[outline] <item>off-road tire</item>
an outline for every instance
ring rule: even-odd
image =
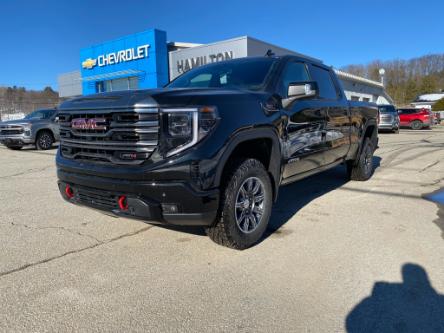
[[[373,158],[374,148],[372,142],[370,138],[365,138],[363,146],[361,152],[359,156],[356,160],[347,161],[347,171],[348,175],[351,180],[360,181],[365,181],[369,179],[372,175],[374,170],[373,163]]]
[[[54,139],[52,133],[49,131],[46,130],[44,131],[39,132],[36,138],[36,143],[35,143],[38,150],[47,150],[51,148],[54,142]]]
[[[419,130],[423,128],[423,124],[422,122],[418,120],[415,120],[410,123],[410,125],[411,129],[415,130]]]
[[[23,148],[23,146],[14,146],[6,145],[7,148],[13,150],[19,150]]]
[[[259,241],[263,235],[267,227],[271,213],[272,205],[272,187],[270,178],[263,164],[259,161],[255,159],[242,159],[234,161],[230,166],[221,189],[221,197],[218,215],[213,225],[205,229],[208,236],[216,243],[231,248],[241,250],[250,247]],[[246,233],[241,230],[236,221],[236,202],[239,190],[246,180],[252,177],[254,177],[260,180],[264,190],[263,212],[262,217],[256,228],[250,233]]]

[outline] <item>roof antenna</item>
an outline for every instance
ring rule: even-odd
[[[275,56],[275,53],[270,49],[268,49],[265,55],[267,57],[271,57]]]

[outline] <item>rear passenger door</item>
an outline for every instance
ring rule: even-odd
[[[282,110],[285,121],[285,132],[283,145],[284,165],[283,178],[288,178],[320,167],[324,164],[323,157],[323,153],[325,150],[325,142],[323,139],[323,132],[326,117],[325,112],[320,103],[311,97],[298,100],[293,102],[286,108]],[[282,73],[281,78],[279,83],[282,97],[287,99],[288,87],[291,83],[313,81],[309,74],[307,64],[301,61],[295,60],[290,60],[286,65]]]
[[[339,83],[332,72],[332,69],[317,65],[311,64],[309,68],[312,79],[317,82],[319,91],[317,103],[317,107],[320,108],[325,116],[325,126],[322,130],[325,150],[323,156],[323,164],[326,165],[342,160],[347,154],[350,147],[350,124],[349,105],[347,100],[343,94]]]

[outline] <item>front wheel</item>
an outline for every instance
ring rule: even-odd
[[[347,171],[348,175],[351,180],[364,181],[369,179],[373,173],[373,158],[374,148],[370,138],[366,138],[363,144],[361,152],[359,156],[356,160],[347,161]]]
[[[272,203],[272,187],[270,178],[262,163],[255,159],[246,159],[234,163],[223,187],[223,191],[221,194],[221,202],[218,217],[213,226],[206,228],[207,235],[215,242],[221,245],[240,250],[245,249],[253,245],[260,240],[267,227],[271,213]]]
[[[52,134],[48,131],[43,131],[38,134],[36,140],[36,146],[38,150],[47,150],[51,148],[54,142],[54,140]]]

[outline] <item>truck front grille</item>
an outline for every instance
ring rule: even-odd
[[[4,126],[0,126],[0,135],[6,136],[11,135],[19,135],[23,133],[24,132],[24,128],[22,126],[14,125],[2,125]]]
[[[84,111],[60,111],[59,115],[60,131],[60,146],[62,157],[97,163],[124,164],[139,164],[149,158],[158,145],[159,127],[159,121],[158,110],[153,108],[137,109],[128,110]]]
[[[380,121],[383,122],[391,122],[393,121],[393,117],[390,115],[381,115],[380,117]]]
[[[77,188],[76,193],[76,197],[79,202],[89,206],[96,206],[102,208],[111,210],[114,209],[118,209],[118,204],[117,197],[108,193],[95,190],[89,190],[85,188]]]

